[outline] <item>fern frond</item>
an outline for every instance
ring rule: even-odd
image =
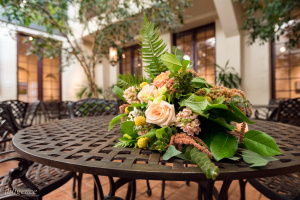
[[[141,28],[139,32],[140,34],[140,38],[139,38],[142,43],[140,43],[141,47],[143,47],[139,50],[143,60],[143,62],[149,64],[146,66],[144,66],[144,70],[148,73],[149,73],[151,78],[153,79],[162,72],[164,72],[168,70],[168,69],[163,63],[160,59],[160,56],[167,52],[166,47],[167,46],[162,39],[159,38],[160,36],[158,28],[154,29],[154,24],[150,23],[145,14],[145,18]]]
[[[121,75],[123,74],[119,74],[118,78],[118,82],[117,85],[122,88],[124,89],[132,86],[138,86],[143,82],[148,82],[148,79],[144,78],[146,77],[135,75],[127,74]]]

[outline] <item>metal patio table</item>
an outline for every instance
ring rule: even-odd
[[[37,125],[24,129],[15,135],[13,139],[13,143],[14,149],[24,157],[35,162],[59,168],[77,172],[114,177],[119,177],[124,180],[141,179],[159,180],[180,181],[195,181],[199,183],[207,183],[205,195],[207,199],[211,199],[214,185],[214,181],[208,180],[198,167],[187,161],[179,159],[171,159],[165,162],[159,152],[144,150],[137,148],[121,148],[113,147],[120,136],[119,130],[119,126],[114,127],[111,131],[107,131],[109,122],[114,116],[103,116],[101,117],[91,117],[59,120],[46,124]],[[283,154],[276,157],[280,160],[271,162],[266,166],[259,168],[250,168],[249,165],[241,161],[234,161],[226,160],[214,163],[220,168],[220,174],[216,180],[223,180],[223,184],[219,195],[219,199],[223,199],[226,195],[232,180],[240,180],[247,179],[288,174],[300,171],[300,128],[295,126],[275,122],[256,120],[257,123],[249,126],[252,129],[260,130],[265,132],[272,136],[276,141]]]

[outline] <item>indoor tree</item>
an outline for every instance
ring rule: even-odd
[[[123,44],[133,39],[138,33],[139,26],[143,19],[145,13],[151,20],[157,26],[164,30],[168,29],[173,30],[180,26],[183,22],[183,10],[190,5],[190,0],[167,0],[163,1],[159,0],[125,0],[34,0],[0,0],[1,10],[1,14],[6,17],[8,22],[28,26],[33,23],[44,27],[49,36],[35,35],[31,42],[30,53],[38,54],[39,57],[49,57],[53,58],[62,55],[63,63],[67,64],[71,59],[76,59],[83,69],[94,97],[98,97],[97,87],[95,83],[96,76],[95,71],[96,65],[101,62],[102,58],[108,55],[109,51],[109,47],[117,47],[120,51]],[[58,31],[66,39],[62,44],[56,41],[51,37],[53,31]],[[88,44],[89,48],[85,48]]]

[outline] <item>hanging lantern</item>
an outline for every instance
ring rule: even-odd
[[[109,60],[112,66],[115,66],[117,64],[118,60],[118,55],[117,48],[113,47],[110,47],[109,50]]]

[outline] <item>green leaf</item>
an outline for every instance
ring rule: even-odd
[[[258,167],[267,165],[267,163],[271,161],[275,161],[279,159],[270,156],[266,157],[267,156],[262,156],[256,153],[249,150],[244,150],[246,151],[242,151],[242,156],[244,161],[249,164],[253,164],[249,167]]]
[[[175,46],[173,46],[172,49],[173,53],[177,56],[178,55],[182,57],[184,56],[183,52]]]
[[[222,104],[223,103],[225,98],[224,95],[222,96],[217,99],[213,100],[213,104]]]
[[[156,136],[156,129],[155,128],[151,128],[151,130],[147,133],[139,137],[141,138],[145,137],[150,138],[152,138]]]
[[[212,85],[207,82],[206,81],[204,78],[197,77],[193,79],[192,82],[193,84],[194,82],[195,87],[200,88],[205,87],[203,86],[210,87],[214,87]]]
[[[182,66],[183,64],[182,71],[182,75],[185,75],[187,68],[187,67],[190,63],[190,61],[189,60],[186,60],[182,61]]]
[[[134,138],[137,138],[138,136],[137,132],[134,129],[135,123],[132,121],[125,121],[121,123],[120,128],[123,132],[129,135]]]
[[[180,61],[178,60],[174,54],[166,53],[160,57],[162,61],[172,73],[178,72],[182,67],[182,65]]]
[[[170,158],[178,155],[182,153],[182,152],[177,150],[175,147],[176,146],[170,145],[167,150],[165,154],[163,155],[163,159],[165,160],[169,160]]]
[[[205,112],[205,109],[209,103],[205,97],[198,96],[194,94],[192,94],[188,99],[182,100],[179,104],[181,105],[179,106],[184,106],[188,107],[194,112],[204,117],[208,118],[209,114]]]
[[[172,129],[170,127],[166,126],[162,128],[156,130],[156,137],[159,138],[169,137],[169,139],[172,135]]]
[[[128,115],[126,114],[119,114],[118,116],[114,117],[111,121],[109,125],[108,130],[109,131],[117,124],[118,124],[122,117],[124,117]]]
[[[251,130],[247,132],[246,132],[243,140],[246,147],[250,150],[257,153],[262,156],[272,156],[281,154],[281,152],[278,147],[276,143],[272,137],[263,132],[255,130]]]
[[[114,92],[117,96],[118,95],[119,98],[125,102],[127,102],[125,98],[123,97],[124,93],[124,90],[118,87],[119,86],[114,86]]]
[[[163,40],[158,37],[160,37],[159,32],[157,28],[155,30],[154,25],[155,24],[149,23],[147,18],[145,14],[144,17],[144,22],[139,32],[140,33],[139,38],[142,43],[143,44],[139,44],[143,47],[138,51],[140,51],[143,61],[143,62],[149,64],[143,67],[146,72],[149,73],[151,78],[153,79],[162,72],[163,72],[167,71],[167,67],[164,65],[160,59],[160,56],[164,54],[167,50],[165,49],[167,45],[165,44]]]
[[[235,130],[236,128],[236,127],[230,124],[228,124],[224,118],[216,118],[212,119],[214,118],[209,118],[210,120],[216,123],[217,123],[222,126],[231,131]]]
[[[242,120],[249,124],[253,124],[256,123],[250,120],[249,119],[243,112],[234,105],[234,103],[229,103],[230,107],[233,111],[235,115],[239,116]]]
[[[119,73],[118,78],[117,86],[122,87],[124,89],[125,89],[132,86],[138,86],[143,82],[148,82],[148,80],[142,76],[136,75],[126,74],[122,75],[124,74],[120,74]]]
[[[238,157],[233,156],[233,157],[226,158],[234,161],[237,161],[242,158]]]
[[[224,158],[228,158],[233,156],[235,153],[238,147],[238,143],[236,138],[234,136],[226,134],[227,133],[220,133],[215,136],[210,145],[210,149],[216,161],[218,161]]]
[[[215,108],[219,109],[223,109],[227,110],[228,108],[226,105],[222,104],[209,104],[211,105],[207,105],[207,107],[203,110],[207,111]]]
[[[185,154],[186,156],[186,153],[190,154],[191,161],[197,165],[202,171],[202,172],[207,175],[205,176],[209,179],[215,180],[216,178],[219,174],[219,168],[211,161],[206,153],[201,152],[196,148],[192,148],[192,150],[186,149],[188,150]]]

